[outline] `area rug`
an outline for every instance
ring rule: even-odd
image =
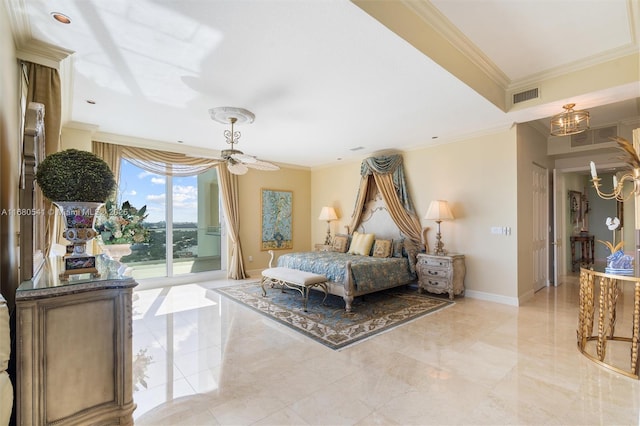
[[[418,293],[415,287],[402,287],[378,292],[354,299],[351,313],[345,312],[343,298],[329,294],[323,305],[324,292],[320,291],[311,291],[308,303],[308,312],[304,312],[302,305],[302,298],[299,292],[291,289],[267,288],[267,297],[263,297],[259,281],[215,289],[222,294],[280,323],[285,325],[326,346],[335,350],[344,348],[355,343],[451,305],[455,303],[446,299],[433,297]]]

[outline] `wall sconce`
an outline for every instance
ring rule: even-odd
[[[322,209],[320,214],[318,218],[320,220],[327,221],[327,234],[325,240],[325,245],[331,245],[330,222],[333,220],[337,220],[338,218],[334,208],[325,206]]]
[[[443,200],[436,200],[431,202],[428,210],[425,216],[425,219],[430,220],[434,220],[437,224],[436,246],[434,252],[435,255],[445,255],[444,244],[441,239],[440,224],[443,220],[453,220],[454,218],[447,201]]]

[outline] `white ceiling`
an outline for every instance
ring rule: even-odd
[[[219,106],[237,106],[256,113],[255,123],[238,128],[243,133],[237,148],[268,161],[305,166],[320,166],[386,149],[408,149],[508,128],[514,123],[541,119],[560,111],[564,102],[577,102],[577,108],[590,108],[593,127],[639,116],[640,82],[583,93],[575,88],[573,97],[504,112],[355,4],[345,0],[114,0],[106,1],[91,0],[5,0],[17,45],[24,58],[32,58],[43,42],[72,52],[61,68],[67,93],[65,116],[68,126],[95,125],[102,138],[125,136],[167,142],[180,148],[195,147],[217,151],[227,148],[222,134],[226,127],[209,119],[208,108]],[[638,0],[435,0],[399,1],[435,21],[432,25],[453,40],[456,47],[478,63],[479,59],[506,89],[551,76],[574,71],[638,51]],[[71,25],[58,24],[49,15],[55,10],[71,17]],[[598,105],[614,104],[616,109],[609,113]]]

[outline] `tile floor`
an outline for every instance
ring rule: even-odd
[[[578,286],[576,277],[569,277],[559,287],[540,290],[531,301],[518,308],[469,298],[457,298],[455,305],[340,351],[333,351],[219,295],[210,289],[238,282],[221,280],[134,292],[134,355],[138,355],[134,370],[136,410],[134,416],[136,425],[511,425],[640,425],[640,382],[603,368],[585,358],[576,348]]]

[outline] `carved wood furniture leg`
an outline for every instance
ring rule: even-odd
[[[351,269],[351,262],[347,261],[345,266],[344,289],[344,294],[343,298],[345,302],[345,312],[351,312],[352,304],[354,299],[355,291],[355,287],[352,270]]]

